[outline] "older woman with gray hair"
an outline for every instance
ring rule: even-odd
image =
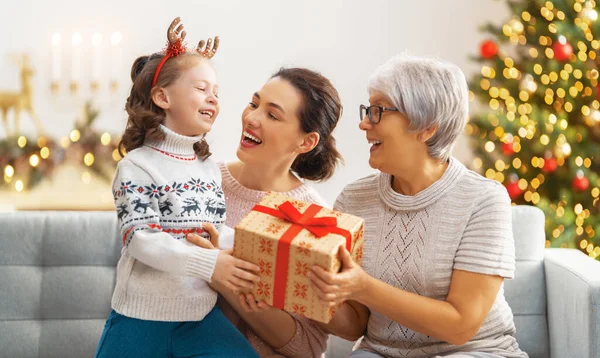
[[[432,59],[397,55],[377,69],[369,81],[369,106],[360,105],[360,127],[371,145],[369,165],[380,172],[348,184],[336,200],[336,209],[365,218],[364,256],[361,267],[352,260],[345,248],[339,248],[344,267],[340,273],[331,274],[315,266],[309,276],[321,299],[332,305],[345,302],[325,329],[336,335],[353,340],[364,336],[351,357],[528,357],[517,345],[512,312],[503,295],[503,280],[514,276],[515,260],[510,199],[504,187],[469,170],[450,154],[466,123],[468,115],[468,90],[464,75],[456,65]]]

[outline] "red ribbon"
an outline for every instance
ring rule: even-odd
[[[333,217],[323,217],[315,218],[316,214],[321,211],[322,207],[315,204],[312,204],[301,214],[291,202],[287,201],[278,206],[278,210],[257,204],[252,210],[280,218],[293,224],[284,233],[278,242],[273,299],[273,306],[278,308],[283,309],[285,304],[285,289],[287,285],[291,244],[301,230],[306,229],[319,238],[329,234],[338,234],[346,238],[346,249],[351,252],[352,237],[349,231],[337,227],[337,218]]]

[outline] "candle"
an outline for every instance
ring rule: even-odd
[[[77,32],[72,35],[72,57],[71,72],[71,76],[72,82],[76,82],[80,80],[81,72],[81,49],[82,37],[80,33]]]
[[[60,79],[61,75],[61,54],[60,50],[61,34],[57,32],[52,35],[52,81],[57,83]]]
[[[111,86],[113,90],[116,90],[120,71],[121,69],[121,60],[122,62],[121,56],[122,56],[121,52],[120,43],[122,39],[122,34],[118,31],[112,33],[111,38],[112,51],[111,82]]]
[[[100,80],[101,72],[101,52],[102,34],[97,32],[93,34],[92,39],[93,50],[92,51],[92,72],[91,76],[93,81],[97,82]]]

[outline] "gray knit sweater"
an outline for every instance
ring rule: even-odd
[[[335,203],[336,209],[365,218],[365,234],[363,267],[368,274],[377,279],[404,290],[439,300],[445,300],[449,291],[452,271],[456,269],[507,278],[514,278],[515,258],[510,200],[504,187],[469,170],[452,157],[447,170],[439,180],[414,196],[406,196],[393,191],[391,186],[392,176],[382,173],[374,174],[347,185]],[[405,328],[391,319],[377,312],[372,312],[368,324],[368,330],[359,347],[392,357],[419,357],[456,352],[487,352],[506,357],[527,357],[526,353],[519,350],[515,337],[515,329],[512,312],[505,299],[502,287],[481,328],[471,341],[459,347]]]

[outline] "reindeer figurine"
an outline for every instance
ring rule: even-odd
[[[9,91],[0,91],[0,108],[2,111],[2,117],[7,136],[16,136],[20,134],[19,122],[21,112],[26,111],[35,123],[39,135],[42,135],[44,132],[42,124],[33,109],[32,102],[32,86],[31,79],[34,73],[29,64],[29,59],[27,55],[23,55],[20,62],[21,70],[20,74],[21,80],[21,92]],[[8,123],[8,112],[11,108],[14,112],[14,132],[11,132]]]

